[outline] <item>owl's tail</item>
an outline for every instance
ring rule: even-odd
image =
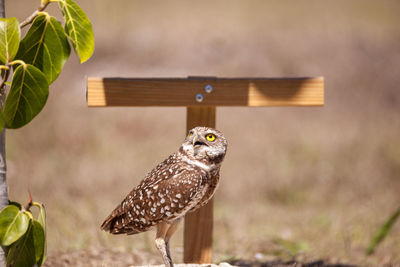
[[[111,233],[116,220],[116,217],[114,216],[113,215],[114,212],[108,216],[102,224],[100,228],[103,230]]]
[[[128,235],[135,234],[141,232],[126,224],[129,221],[125,212],[122,211],[121,206],[118,206],[105,220],[102,224],[100,228],[105,231],[109,232],[112,234],[130,234]]]

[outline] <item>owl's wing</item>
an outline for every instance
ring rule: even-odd
[[[206,191],[202,198],[198,203],[198,204],[191,209],[191,211],[192,211],[201,207],[202,207],[207,204],[212,197],[213,197],[216,190],[218,186],[220,176],[219,171],[213,176],[212,175],[212,179],[209,179],[208,186]]]
[[[207,182],[207,173],[196,167],[184,165],[171,171],[171,168],[160,168],[157,172],[160,176],[146,179],[128,195],[103,223],[101,228],[114,234],[120,234],[122,233],[133,234],[149,230],[152,226],[156,225],[161,221],[171,221],[183,216],[188,211],[199,203],[206,193],[208,187]]]

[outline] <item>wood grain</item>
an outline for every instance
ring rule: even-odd
[[[150,78],[146,79],[138,78],[133,79],[121,78],[99,78],[89,77],[87,80],[87,103],[89,107],[122,106],[256,106],[322,106],[324,103],[324,81],[323,77],[311,78]],[[206,93],[204,89],[207,84],[212,85],[213,89],[211,93]],[[200,92],[204,98],[202,102],[196,102],[195,98]]]
[[[212,263],[212,244],[213,222],[213,199],[208,204],[192,213],[188,213],[185,217],[184,228],[184,263]],[[216,120],[216,107],[187,107],[187,129],[186,133],[191,129],[197,126],[206,126],[215,128]]]

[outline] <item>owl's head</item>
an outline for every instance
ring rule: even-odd
[[[226,153],[227,149],[227,142],[223,134],[219,131],[215,129],[206,127],[196,127],[190,130],[184,142],[181,147],[182,152],[188,156],[192,159],[199,160],[204,162],[218,164],[222,162]]]

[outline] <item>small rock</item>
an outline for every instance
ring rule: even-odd
[[[232,265],[228,263],[224,262],[223,262],[219,264],[219,267],[232,267]]]

